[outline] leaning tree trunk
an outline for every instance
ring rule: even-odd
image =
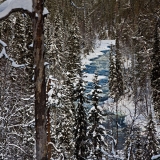
[[[35,117],[36,137],[36,159],[39,160],[47,160],[47,144],[46,125],[46,88],[45,77],[44,58],[44,37],[43,32],[44,34],[44,27],[43,29],[44,23],[44,18],[43,14],[44,4],[44,0],[33,0],[33,41],[34,39],[33,45],[34,51],[35,71]]]

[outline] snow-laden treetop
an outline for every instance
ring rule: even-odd
[[[32,1],[33,0],[8,0],[4,1],[1,5],[0,3],[0,19],[2,19],[8,16],[11,12],[19,10],[23,10],[28,12],[31,13],[33,12]],[[45,7],[44,10],[43,14],[45,15],[48,14],[48,11]]]

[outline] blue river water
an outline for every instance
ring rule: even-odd
[[[103,55],[101,55],[96,58],[91,59],[91,61],[90,65],[86,65],[86,67],[84,70],[84,72],[88,74],[92,74],[92,75],[96,73],[101,77],[102,76],[103,78],[99,80],[99,85],[101,85],[101,88],[103,93],[100,95],[101,97],[99,101],[99,105],[103,106],[104,100],[105,102],[108,98],[109,90],[108,77],[109,79],[109,62],[110,50],[105,50],[100,52],[103,52]],[[123,145],[125,141],[125,133],[123,133],[123,129],[124,129],[126,125],[124,124],[124,120],[125,116],[118,116],[118,123],[121,127],[117,130],[119,130],[118,143],[118,149],[123,149]],[[90,92],[93,88],[93,82],[88,82],[86,88],[86,94]],[[111,113],[112,117],[112,126],[116,131],[116,115],[115,115]],[[104,124],[105,127],[108,128],[107,124],[109,123],[110,119],[108,121],[106,118],[106,122]],[[86,104],[86,106],[89,110],[91,106],[91,104]],[[107,111],[106,109],[106,113],[110,113]]]
[[[86,65],[86,68],[84,70],[85,73],[89,74],[93,74],[97,73],[98,75],[99,76],[104,78],[101,79],[100,77],[99,84],[100,86],[101,84],[101,88],[103,92],[100,96],[101,96],[100,101],[100,102],[98,103],[103,104],[104,101],[108,99],[108,94],[109,90],[108,85],[109,69],[109,50],[105,50],[100,52],[104,52],[102,53],[104,54],[97,57],[90,60],[91,61],[90,65]],[[86,88],[86,93],[89,93],[93,88],[93,82],[88,82]]]

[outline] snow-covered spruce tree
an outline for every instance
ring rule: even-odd
[[[75,121],[74,119],[75,115],[73,114],[73,110],[75,110],[75,107],[73,103],[73,88],[72,83],[71,83],[69,78],[65,80],[67,82],[63,82],[66,84],[60,84],[57,80],[50,76],[51,82],[52,80],[48,94],[48,106],[50,109],[50,126],[51,132],[50,130],[51,137],[50,135],[51,157],[54,159],[62,158],[62,157],[66,159],[73,159],[75,150],[74,133],[74,125]]]
[[[14,22],[14,26],[13,30],[14,34],[11,43],[12,41],[12,46],[13,46],[10,51],[12,53],[12,57],[14,57],[15,58],[17,63],[20,64],[24,64],[25,62],[25,56],[27,48],[26,47],[25,32],[24,15],[21,13],[17,13],[19,12],[15,13]]]
[[[115,95],[116,83],[117,83],[116,80],[116,68],[115,61],[115,57],[114,52],[112,47],[111,49],[110,54],[110,58],[109,56],[110,60],[110,64],[109,69],[110,74],[109,72],[109,85],[110,97],[114,99],[115,99]]]
[[[132,125],[129,125],[126,129],[126,134],[124,146],[123,152],[124,154],[124,160],[145,160],[144,157],[144,138],[141,134],[139,126],[135,127],[134,119],[131,124]]]
[[[73,159],[75,152],[75,144],[74,140],[75,138],[74,134],[75,116],[76,111],[74,101],[75,101],[74,94],[74,84],[76,80],[77,75],[80,70],[80,40],[78,28],[76,22],[71,25],[71,28],[64,28],[69,30],[69,35],[63,37],[62,28],[62,23],[60,20],[60,16],[61,15],[57,14],[55,20],[55,27],[53,36],[50,42],[51,46],[47,49],[48,51],[48,56],[50,57],[50,61],[51,65],[49,73],[59,80],[59,83],[63,78],[63,82],[61,88],[59,88],[57,94],[58,96],[54,95],[51,99],[58,99],[56,101],[50,109],[55,113],[50,113],[51,117],[51,141],[57,149],[60,149],[58,153],[53,146],[52,153],[52,157],[55,158],[60,155],[67,159]],[[58,69],[61,75],[54,74],[54,69]],[[47,34],[49,35],[53,32],[47,30]],[[66,41],[66,37],[68,41],[64,45],[64,38]],[[65,55],[62,54],[65,48]]]
[[[45,60],[47,65],[45,69],[46,70],[47,88],[47,134],[48,148],[47,152],[49,160],[52,156],[52,158],[57,159],[60,155],[61,154],[60,150],[58,150],[59,145],[59,141],[57,140],[56,129],[57,125],[57,121],[60,120],[61,121],[60,117],[61,113],[60,108],[57,103],[58,103],[59,99],[58,95],[60,94],[59,91],[59,85],[63,74],[61,60],[62,50],[59,49],[56,42],[62,42],[61,32],[59,32],[58,33],[58,28],[60,31],[62,26],[60,26],[61,22],[62,21],[58,20],[58,26],[54,23],[57,19],[56,20],[56,16],[51,23],[51,18],[50,16],[45,19],[45,24],[44,26],[45,30],[44,34],[45,42],[45,49],[46,55]],[[57,30],[57,32],[53,32],[55,31],[53,26],[55,26],[55,30]]]
[[[63,153],[63,156],[67,159],[74,159],[75,148],[74,133],[75,115],[75,106],[73,102],[73,86],[71,82],[70,78],[68,78],[65,83],[62,87],[62,94],[59,106],[61,108],[59,117],[57,118],[61,120],[62,121],[57,121],[57,126],[56,128],[58,137],[57,137],[59,142],[59,146]]]
[[[91,31],[92,33],[91,28],[91,18],[90,20],[88,13],[89,15],[89,8],[86,1],[87,0],[83,0],[82,3],[83,7],[84,6],[83,10],[84,8],[83,23],[83,38],[84,50],[84,54],[89,54],[89,50],[90,52],[93,46],[92,45],[92,40],[90,39],[91,37]]]
[[[85,101],[86,103],[86,98],[84,94],[85,94],[85,83],[81,74],[80,77],[77,77],[78,82],[74,90],[74,97],[76,101],[76,112],[74,129],[75,139],[75,155],[77,160],[85,160],[87,155],[86,154],[87,150],[86,143],[87,138],[86,134],[87,130],[87,118],[86,109],[84,105]]]
[[[160,66],[159,60],[160,58],[160,19],[158,19],[156,25],[155,25],[154,42],[153,54],[151,58],[152,58],[152,62],[153,66],[151,74],[151,84],[153,92],[153,96],[152,94],[154,106],[155,112],[157,112],[157,114],[160,120],[160,97],[159,99],[160,95],[160,68],[159,70]]]
[[[109,83],[110,95],[114,100],[116,103],[119,99],[121,95],[122,96],[124,91],[123,90],[123,82],[122,69],[121,54],[119,42],[120,41],[118,36],[117,34],[116,41],[116,46],[112,46],[110,53],[110,68]]]
[[[80,61],[81,45],[81,38],[78,25],[77,22],[77,20],[75,16],[73,19],[73,22],[71,26],[70,25],[69,35],[67,41],[66,53],[67,57],[66,58],[66,63],[65,61],[66,65],[65,68],[67,72],[69,72],[71,77],[70,78],[76,79],[74,78],[78,75],[76,74],[80,74],[81,70]]]
[[[71,80],[68,78],[65,83],[71,84],[71,85],[68,85],[62,84],[52,76],[50,75],[48,83],[49,83],[48,88],[48,99],[47,104],[49,108],[49,113],[48,113],[50,118],[48,120],[47,125],[48,135],[50,135],[49,140],[48,138],[49,147],[48,149],[50,157],[54,159],[59,159],[63,158],[68,159],[74,159],[75,145],[74,139],[75,139],[74,133],[75,115],[73,114],[73,110],[75,110],[75,107],[73,103],[73,92],[71,92],[73,89],[72,83],[67,82]]]
[[[64,46],[64,37],[63,26],[61,14],[57,11],[53,22],[54,23],[50,22],[50,18],[46,19],[45,29],[46,28],[45,36],[46,50],[46,61],[49,62],[50,67],[49,70],[49,74],[54,76],[55,78],[59,80],[63,80],[65,77],[64,66],[63,62],[65,61]]]
[[[74,133],[75,115],[75,106],[73,102],[74,100],[73,91],[74,87],[71,81],[69,73],[65,76],[67,77],[64,82],[64,84],[60,84],[59,88],[56,89],[57,84],[53,86],[48,93],[49,97],[48,101],[50,106],[50,113],[51,121],[50,119],[51,125],[51,146],[52,150],[51,152],[52,158],[58,159],[58,158],[62,157],[65,159],[74,159],[75,155],[74,156],[75,150],[75,143],[74,139],[75,139]],[[59,83],[56,79],[55,81]]]
[[[59,81],[52,76],[50,74],[49,77],[47,84],[47,105],[48,108],[47,113],[47,132],[48,150],[48,158],[58,159],[59,158],[62,156],[63,158],[63,152],[62,148],[60,151],[60,139],[61,135],[60,132],[62,129],[60,124],[61,124],[64,117],[62,102],[61,97],[63,100],[63,90],[61,89],[61,85]]]
[[[69,33],[67,42],[66,47],[66,53],[65,70],[67,74],[67,78],[64,82],[63,91],[64,89],[64,93],[63,95],[67,98],[65,98],[66,100],[62,102],[63,106],[64,106],[63,113],[65,113],[67,118],[66,121],[71,121],[67,124],[69,124],[69,126],[65,126],[65,124],[63,124],[64,132],[62,135],[66,134],[66,127],[69,129],[67,129],[70,133],[70,138],[67,140],[73,141],[72,137],[74,132],[75,118],[76,113],[75,104],[72,102],[76,101],[76,97],[73,96],[77,93],[75,93],[75,87],[76,86],[72,85],[76,83],[76,79],[78,75],[81,71],[80,60],[80,48],[81,38],[79,32],[79,28],[76,21],[75,16],[73,22],[73,23],[69,29]],[[70,154],[69,157],[73,156],[72,154],[76,153],[75,152],[75,143],[71,142],[72,146],[68,147]],[[64,137],[63,135],[64,139],[67,139]]]
[[[123,93],[123,78],[122,76],[121,55],[119,47],[119,39],[117,36],[116,43],[116,48],[111,48],[110,57],[110,68],[109,85],[111,99],[112,97],[116,103],[116,129],[115,134],[117,135],[115,135],[117,142],[115,146],[115,148],[117,147],[118,143],[118,126],[119,128],[118,123],[118,101],[121,95],[122,97]]]
[[[134,156],[136,160],[145,160],[144,155],[144,144],[143,139],[141,135],[141,130],[140,132],[139,128],[135,131],[134,135],[135,133],[134,144]]]
[[[156,128],[155,123],[153,119],[152,114],[149,114],[148,118],[148,122],[146,126],[144,127],[146,128],[145,131],[146,135],[145,142],[145,146],[144,151],[145,149],[145,153],[144,155],[145,159],[150,160],[153,155],[157,155],[158,153],[159,148],[158,147],[158,143],[159,145],[156,133]]]
[[[93,80],[93,90],[91,91],[92,101],[91,100],[92,106],[90,110],[89,109],[88,118],[89,124],[87,128],[87,134],[88,138],[87,142],[88,146],[88,158],[94,160],[101,159],[106,156],[105,154],[108,149],[108,146],[105,141],[105,137],[106,133],[105,128],[102,124],[104,119],[102,115],[102,109],[98,104],[100,95],[98,94],[102,93],[101,87],[102,86],[98,85],[98,76],[96,73]]]
[[[115,54],[116,54],[115,56],[116,60],[115,65],[116,63],[116,76],[117,84],[115,94],[115,101],[117,101],[120,97],[121,96],[122,96],[124,92],[123,83],[122,68],[121,62],[121,58],[120,43],[119,45],[120,41],[118,36],[120,35],[117,35],[116,38],[116,47]]]

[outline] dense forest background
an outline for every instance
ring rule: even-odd
[[[52,159],[83,160],[87,159],[96,160],[143,160],[158,159],[160,153],[159,144],[159,135],[157,134],[160,117],[160,16],[160,0],[53,0],[55,1],[47,0],[45,4],[49,12],[44,21],[45,62],[46,78],[45,76],[47,97],[46,103],[47,111],[47,121],[46,128],[48,147],[47,158]],[[9,15],[7,18],[0,21],[0,39],[7,44],[7,48],[0,44],[1,49],[0,60],[0,160],[12,159],[16,160],[21,159],[36,159],[35,155],[36,151],[35,147],[34,92],[35,85],[34,77],[33,33],[32,18],[26,13],[16,12]],[[113,116],[104,113],[103,109],[98,104],[101,90],[96,73],[93,80],[93,92],[89,100],[84,93],[85,87],[81,63],[81,55],[87,55],[93,52],[97,40],[103,40],[106,39],[116,39],[116,45],[111,47],[110,56],[110,67],[109,84],[110,98],[112,98],[117,110],[114,115],[117,122],[113,126]],[[134,112],[131,123],[126,126],[122,132],[125,132],[125,141],[122,145],[118,138],[119,132],[118,122],[119,116],[118,109],[119,103],[124,99],[131,100],[134,105]],[[143,132],[140,125],[135,122],[137,117],[142,114],[146,118]],[[92,106],[90,110],[83,104],[88,102]],[[124,146],[119,150],[118,145]],[[7,56],[3,54],[5,49]]]

